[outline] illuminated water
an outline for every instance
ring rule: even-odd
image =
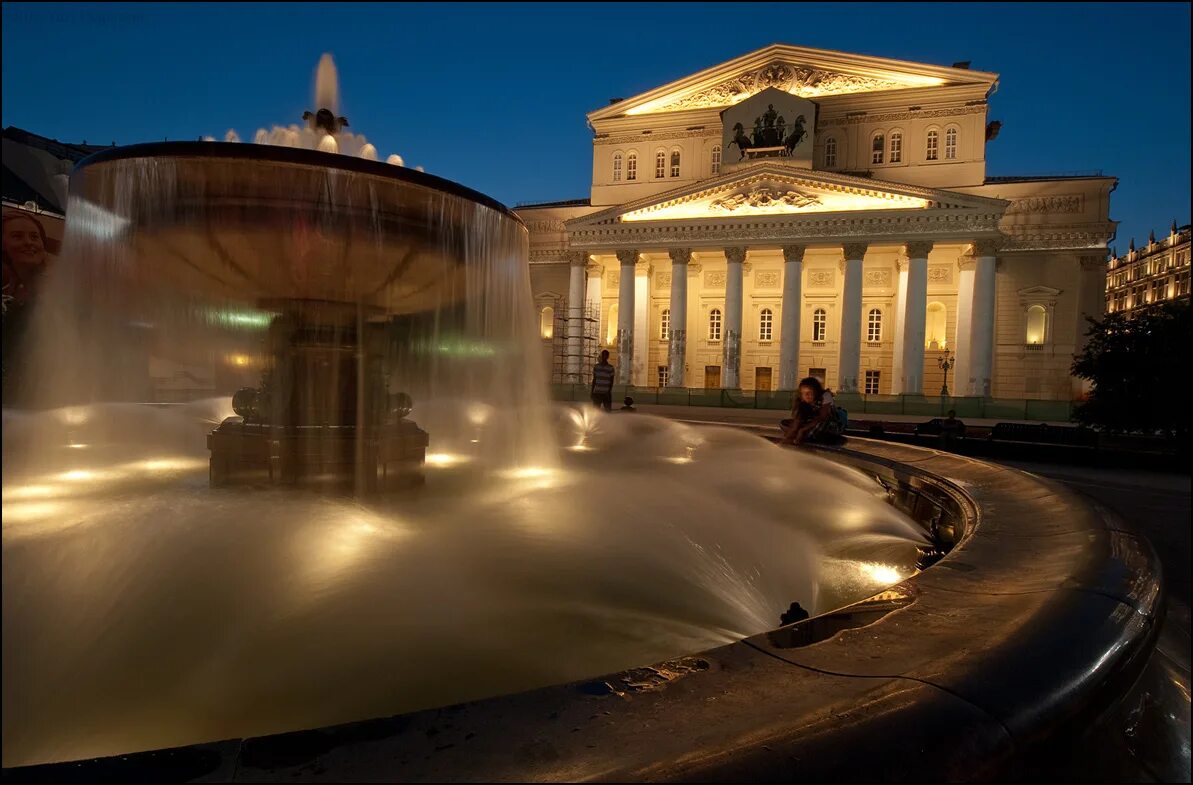
[[[562,416],[558,441],[587,450],[565,450],[559,467],[511,466],[459,452],[432,452],[426,487],[416,494],[362,503],[304,492],[208,489],[202,434],[226,404],[211,402],[167,408],[97,406],[32,415],[6,414],[3,515],[3,765],[68,759],[308,727],[429,707],[577,679],[704,649],[777,626],[778,615],[793,599],[817,613],[866,596],[911,573],[916,532],[862,475],[731,430],[696,428],[636,414]],[[48,465],[12,473],[7,450],[29,438],[54,442],[60,450]],[[120,423],[142,425],[122,444],[100,443]]]
[[[81,758],[317,726],[431,707],[597,675],[700,650],[774,627],[792,600],[817,613],[866,597],[910,574],[922,536],[863,475],[730,429],[699,429],[638,414],[599,415],[550,405],[529,281],[526,230],[517,220],[479,197],[410,170],[308,151],[213,143],[153,147],[92,163],[72,175],[64,254],[43,280],[30,337],[37,362],[23,370],[20,407],[4,409],[3,432],[3,766]],[[277,328],[295,318],[317,328],[318,352],[291,388],[297,411],[317,428],[370,428],[388,396],[406,392],[415,402],[408,418],[430,434],[425,486],[388,496],[337,496],[284,487],[208,487],[206,434],[228,416],[235,389],[276,382],[295,346],[279,344]]]

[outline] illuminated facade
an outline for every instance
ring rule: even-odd
[[[997,74],[776,44],[588,114],[594,134],[590,198],[517,208],[530,230],[531,279],[540,315],[565,309],[569,326],[586,313],[599,320],[599,343],[612,351],[622,382],[645,386],[788,390],[804,375],[819,375],[836,391],[875,395],[936,393],[943,382],[937,359],[946,348],[957,359],[950,385],[956,395],[1065,400],[1082,394],[1068,367],[1083,343],[1084,317],[1104,312],[1107,244],[1116,230],[1108,212],[1114,177],[988,177],[984,151],[1000,126],[986,116]],[[569,351],[565,378],[587,382],[586,358]],[[561,344],[547,339],[552,319],[543,319],[544,353]],[[578,328],[571,327],[568,340],[579,346]]]
[[[1170,301],[1190,302],[1190,226],[1177,227],[1174,221],[1167,236],[1158,241],[1152,233],[1146,246],[1137,250],[1132,240],[1127,254],[1110,259],[1106,282],[1106,307],[1108,312],[1125,312],[1129,314],[1145,306]]]

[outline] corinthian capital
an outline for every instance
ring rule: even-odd
[[[638,250],[635,249],[631,250],[618,250],[616,253],[617,258],[622,266],[629,265],[634,265],[638,262],[640,254]]]
[[[584,251],[573,250],[568,252],[567,258],[570,265],[576,267],[583,267],[587,265],[589,260],[589,256],[588,252]]]
[[[692,248],[672,248],[668,251],[672,264],[687,264],[691,261],[692,253]]]
[[[782,249],[785,262],[803,262],[806,246],[802,245],[786,245]]]
[[[1002,244],[1001,238],[984,238],[975,241],[968,246],[965,252],[965,256],[975,259],[982,257],[994,257]]]
[[[730,247],[723,250],[728,263],[732,263],[741,264],[745,261],[747,250],[745,247]]]
[[[930,241],[917,240],[919,241],[911,241],[906,243],[904,249],[906,256],[910,259],[926,259],[934,244]]]
[[[858,260],[863,259],[868,247],[868,243],[862,242],[851,242],[844,243],[842,247],[845,260]]]

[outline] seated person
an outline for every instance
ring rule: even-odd
[[[624,398],[622,407],[620,407],[620,411],[628,411],[632,412],[636,410],[633,405],[634,401],[632,397],[628,396]]]
[[[785,432],[780,443],[798,445],[808,442],[823,443],[838,443],[841,439],[841,431],[840,422],[836,415],[832,396],[815,377],[808,377],[800,381],[791,419],[782,421]]]

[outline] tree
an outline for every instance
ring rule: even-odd
[[[1120,313],[1107,314],[1102,320],[1089,319],[1088,341],[1083,352],[1074,358],[1072,374],[1093,383],[1088,400],[1077,408],[1074,416],[1081,424],[1095,426],[1112,433],[1133,432],[1158,433],[1185,438],[1189,435],[1190,411],[1188,400],[1190,374],[1189,350],[1193,336],[1190,303],[1171,302],[1152,306],[1129,317]]]

